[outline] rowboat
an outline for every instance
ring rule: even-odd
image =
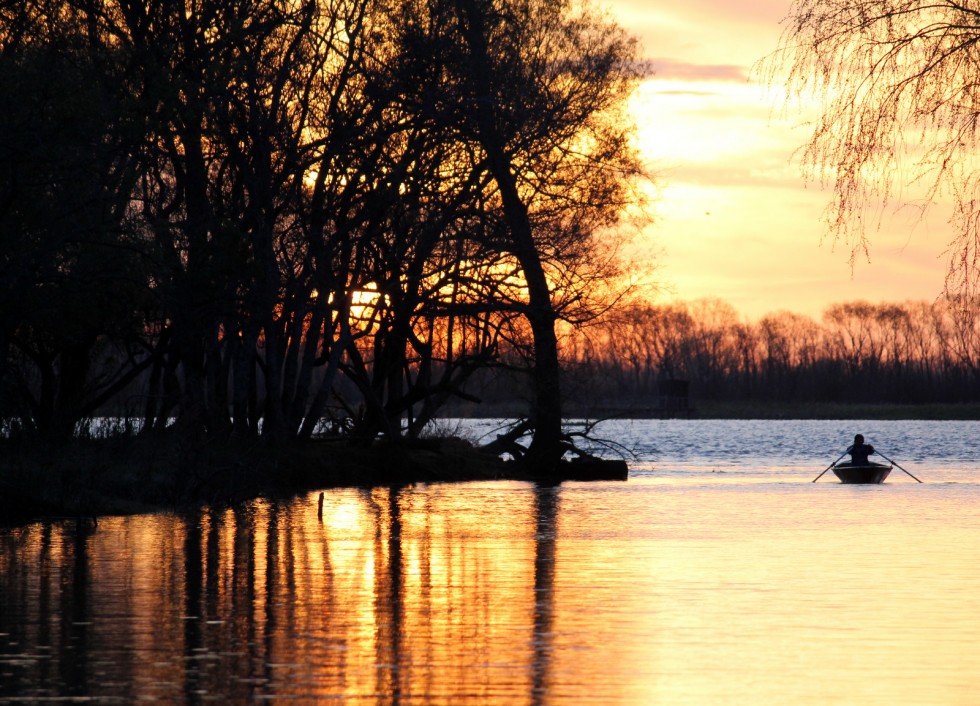
[[[849,484],[880,484],[887,478],[893,466],[871,462],[859,465],[855,465],[849,462],[842,462],[832,466],[832,470],[842,483]]]

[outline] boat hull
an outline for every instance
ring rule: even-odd
[[[892,469],[891,465],[868,463],[870,464],[856,466],[849,464],[840,464],[833,467],[832,470],[842,483],[849,484],[880,484],[887,478]]]

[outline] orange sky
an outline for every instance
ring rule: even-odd
[[[788,310],[818,318],[830,303],[862,299],[874,302],[934,299],[942,290],[946,268],[944,253],[951,236],[944,211],[934,210],[926,222],[909,212],[888,213],[880,230],[872,234],[870,260],[859,257],[852,272],[849,247],[828,238],[821,217],[831,198],[830,192],[803,181],[794,153],[809,137],[800,115],[779,116],[778,91],[768,88],[752,66],[776,48],[790,0],[608,0],[608,5],[620,23],[640,38],[645,56],[654,64],[656,75],[643,85],[635,102],[641,145],[660,179],[653,226],[647,229],[640,256],[657,261],[656,279],[665,289],[664,300],[715,297],[727,300],[744,316],[753,320],[769,312]]]

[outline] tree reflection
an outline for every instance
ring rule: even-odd
[[[549,672],[551,664],[554,611],[554,584],[557,536],[557,520],[559,501],[559,486],[537,485],[535,489],[535,515],[536,521],[534,571],[534,628],[532,641],[534,649],[533,660],[533,681],[531,693],[531,702],[536,705],[545,703],[549,684]]]
[[[185,654],[193,654],[202,648],[201,614],[202,610],[204,560],[201,552],[202,540],[202,524],[199,515],[191,515],[184,520],[183,562],[184,570],[184,605],[183,609],[184,645]],[[199,687],[196,673],[188,669],[184,673],[184,693],[188,703],[195,703]]]
[[[220,696],[226,703],[250,703],[259,698],[312,700],[335,697],[385,705],[428,700],[501,698],[513,703],[545,703],[550,690],[555,628],[554,592],[560,488],[513,483],[481,488],[471,496],[460,496],[438,485],[331,491],[326,496],[322,523],[317,516],[316,494],[288,502],[263,501],[230,509],[210,508],[180,516],[163,515],[102,520],[97,531],[91,525],[34,525],[21,535],[7,534],[0,583],[5,600],[0,612],[0,649],[9,652],[9,643],[26,653],[49,645],[52,653],[15,679],[3,679],[0,696],[32,699],[52,695],[106,700],[154,698],[177,704],[200,704]]]

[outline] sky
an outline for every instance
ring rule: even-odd
[[[821,218],[832,199],[831,192],[803,179],[796,153],[809,137],[804,116],[783,111],[781,86],[769,86],[754,66],[777,47],[791,0],[607,0],[607,6],[619,23],[639,38],[644,56],[654,67],[654,76],[642,84],[632,104],[642,152],[658,178],[653,222],[637,241],[635,258],[656,262],[653,278],[661,290],[656,301],[716,298],[728,301],[743,317],[753,321],[771,312],[790,311],[819,319],[828,305],[846,301],[893,302],[935,299],[942,291],[946,270],[945,251],[952,235],[942,208],[932,212],[925,221],[909,210],[886,212],[880,229],[872,233],[869,257],[859,256],[852,267],[850,246],[832,241]]]

